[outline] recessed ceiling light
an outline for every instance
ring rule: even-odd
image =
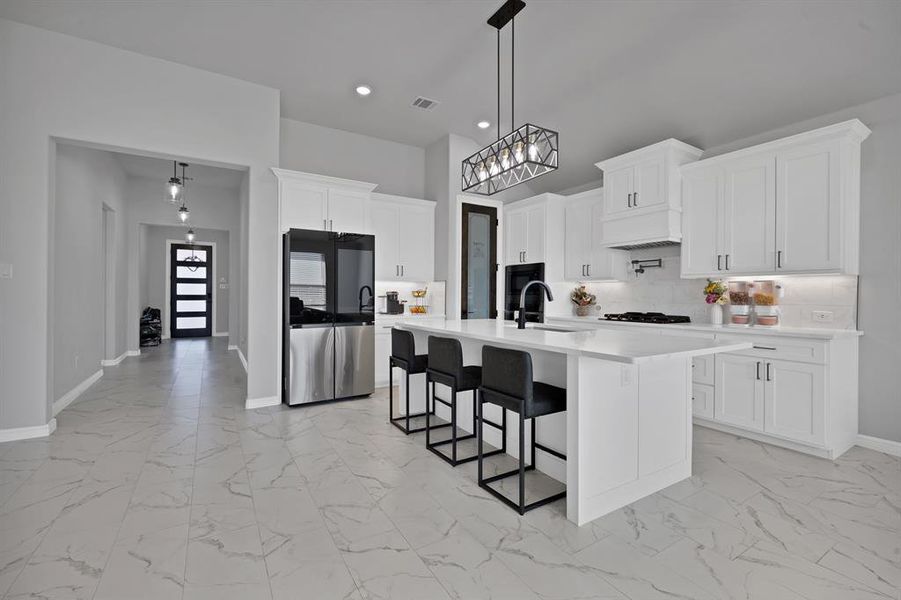
[[[490,127],[490,122],[484,120],[477,122],[477,126],[481,129],[486,129]]]
[[[356,93],[361,96],[367,96],[371,94],[372,90],[370,86],[366,85],[360,85],[355,88]]]

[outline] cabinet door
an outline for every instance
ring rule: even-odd
[[[334,189],[329,189],[328,198],[328,210],[329,230],[338,232],[355,233],[365,232],[367,228],[366,220],[369,198],[369,194],[353,191]]]
[[[613,214],[623,212],[631,208],[631,194],[633,190],[633,179],[634,167],[627,167],[604,173],[605,202],[606,214]]]
[[[692,411],[693,415],[709,419],[713,419],[714,415],[714,386],[695,383],[692,386]]]
[[[525,262],[524,255],[526,248],[527,224],[527,216],[525,210],[520,209],[515,211],[505,212],[505,261],[507,265],[517,264]]]
[[[841,211],[839,165],[839,141],[811,145],[777,154],[776,160],[776,175],[778,183],[776,227],[777,272],[836,271],[841,268]]]
[[[775,266],[776,188],[776,171],[775,160],[772,155],[764,155],[730,163],[725,167],[723,267],[725,271],[740,274],[772,273]]]
[[[721,247],[722,243],[722,178],[720,169],[695,170],[683,178],[683,199],[681,258],[681,273],[683,277],[703,275],[717,275],[723,267]]]
[[[545,257],[546,210],[544,205],[532,206],[526,210],[527,227],[526,232],[525,257],[525,262],[529,263],[544,262]]]
[[[564,276],[566,280],[585,280],[588,276],[588,269],[591,261],[592,231],[592,206],[590,202],[580,201],[568,204],[565,209],[565,253]]]
[[[389,381],[389,372],[388,361],[391,349],[391,341],[390,328],[383,328],[386,326],[378,325],[374,339],[374,383],[376,387],[387,386]],[[402,371],[397,371],[395,375],[402,375]]]
[[[401,278],[409,281],[426,282],[432,279],[434,271],[434,240],[435,236],[433,211],[429,208],[402,206],[399,211],[399,229],[400,233],[398,255],[401,268]]]
[[[641,208],[661,205],[666,199],[665,188],[665,179],[664,160],[661,156],[638,164],[634,167],[634,174],[632,204],[632,208]]]
[[[750,357],[728,354],[718,354],[715,359],[716,369],[714,415],[715,420],[725,423],[753,430],[762,431],[764,427],[764,390],[762,376],[764,368],[763,361]]]
[[[770,361],[765,364],[765,425],[764,430],[768,433],[784,436],[800,442],[821,445],[825,443],[825,370],[823,366],[787,361]]]
[[[315,230],[327,230],[328,198],[328,187],[290,181],[282,181],[280,185],[281,225],[283,231],[293,228]]]
[[[380,280],[395,280],[400,278],[400,265],[398,253],[399,243],[399,210],[396,205],[384,202],[374,201],[371,206],[371,227],[375,237],[375,279]]]

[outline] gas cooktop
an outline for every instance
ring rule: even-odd
[[[623,313],[615,313],[605,314],[602,320],[662,324],[691,323],[690,317],[677,315],[667,315],[663,313],[655,312],[627,312]]]

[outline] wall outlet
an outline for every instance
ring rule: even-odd
[[[829,322],[833,322],[834,318],[834,313],[831,311],[812,311],[812,320],[815,322],[819,322],[824,323]]]

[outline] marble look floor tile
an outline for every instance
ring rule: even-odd
[[[631,505],[612,512],[594,521],[593,527],[606,531],[645,554],[654,555],[685,537],[667,525],[659,515],[648,515],[637,511],[635,507]]]
[[[214,534],[189,540],[187,552],[187,564],[185,572],[185,580],[193,584],[208,585],[231,583],[237,584],[262,583],[268,579],[262,553],[259,530],[255,524],[244,528],[231,531],[221,531]]]
[[[94,600],[158,600],[181,599],[183,590],[187,541],[187,525],[125,539],[116,542],[95,594]]]
[[[328,560],[303,560],[292,563],[289,570],[280,571],[271,577],[272,600],[295,600],[300,597],[342,600],[358,600],[362,597],[344,561],[339,558]]]
[[[251,584],[235,584],[201,585],[186,583],[184,589],[182,600],[268,600],[272,598],[269,583]]]
[[[192,480],[178,480],[170,483],[137,485],[121,525],[120,537],[133,537],[181,526],[187,526],[190,518],[192,486]]]
[[[117,534],[117,525],[107,525],[85,530],[71,531],[63,533],[52,532],[45,537],[5,597],[10,599],[31,598],[69,600],[89,600],[93,597]]]
[[[592,568],[595,573],[602,577],[614,588],[630,599],[653,600],[670,600],[674,598],[700,600],[714,600],[718,597],[703,589],[695,582],[634,548],[614,536],[610,536],[577,553],[574,557],[583,564]]]
[[[122,521],[132,498],[135,483],[127,481],[123,483],[115,482],[90,482],[79,487],[70,497],[53,524],[52,531],[57,532],[69,532],[90,529],[108,525],[119,525]]]
[[[578,526],[566,518],[565,499],[537,508],[525,514],[525,520],[531,525],[543,533],[560,548],[569,553],[575,553],[608,536],[610,532],[604,529],[600,520],[593,521],[582,526]]]
[[[41,530],[36,530],[30,525],[26,524],[14,529],[7,529],[0,534],[0,598],[4,595],[25,567],[31,556],[45,537],[47,529]]]
[[[490,598],[494,600],[539,600],[538,596],[500,560],[465,532],[457,531],[444,536],[441,540],[420,548],[417,552],[429,569],[442,584],[452,598],[463,600],[478,598]]]
[[[839,542],[818,561],[819,565],[843,575],[890,597],[901,596],[901,562],[893,562],[868,552],[855,545]]]
[[[443,540],[455,527],[459,527],[457,520],[444,509],[440,505],[433,497],[424,491],[415,487],[408,486],[393,490],[379,501],[379,506],[414,549]]]

